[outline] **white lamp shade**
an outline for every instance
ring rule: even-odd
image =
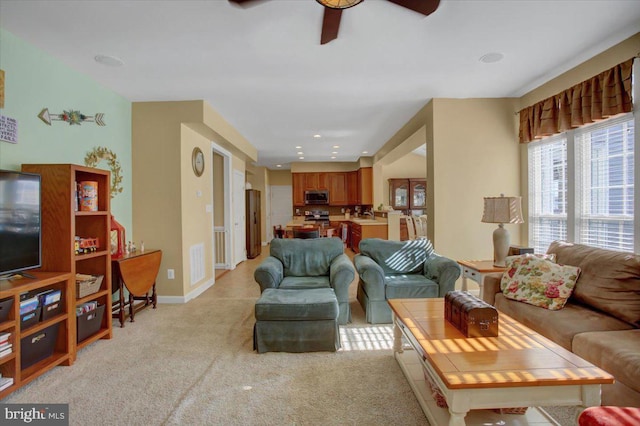
[[[484,209],[483,216],[481,221],[487,223],[510,223],[515,224],[524,223],[521,206],[521,197],[509,197],[502,196],[498,197],[484,197]]]

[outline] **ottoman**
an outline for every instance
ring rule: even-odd
[[[580,415],[578,419],[578,426],[635,426],[640,424],[640,408],[631,407],[603,406],[587,407]]]
[[[339,313],[338,303],[333,289],[329,288],[305,289],[279,289],[269,288],[264,290],[255,305],[254,348],[259,353],[272,351],[287,352],[335,351],[340,348],[340,336],[337,318]]]

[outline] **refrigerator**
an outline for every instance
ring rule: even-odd
[[[260,191],[252,189],[246,189],[246,245],[247,257],[250,259],[257,257],[261,252],[261,206]]]

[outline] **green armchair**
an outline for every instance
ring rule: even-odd
[[[354,262],[360,278],[358,286],[357,297],[366,314],[366,320],[370,323],[391,323],[393,316],[386,300],[398,298],[431,298],[444,297],[448,291],[454,290],[455,284],[461,273],[461,267],[453,260],[436,254],[429,239],[421,239],[406,241],[392,241],[375,238],[361,240],[359,247],[361,253],[355,256]]]
[[[348,256],[344,252],[343,242],[338,238],[317,238],[313,239],[273,239],[270,244],[270,255],[254,270],[254,278],[260,286],[261,293],[268,288],[299,290],[319,288],[333,288],[339,305],[338,324],[346,324],[351,321],[351,312],[349,302],[349,287],[355,278],[355,269]]]

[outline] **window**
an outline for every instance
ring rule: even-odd
[[[575,139],[576,149],[576,241],[593,246],[633,252],[634,246],[634,234],[633,230],[634,208],[634,122],[626,116],[623,120],[615,120],[588,128],[583,131],[576,131]]]
[[[529,241],[536,253],[544,253],[553,240],[562,239],[597,247],[634,252],[634,121],[631,113],[623,116],[571,131],[529,145]]]
[[[567,149],[566,138],[562,135],[549,138],[542,142],[529,144],[529,242],[536,253],[544,253],[552,241],[567,238]]]

